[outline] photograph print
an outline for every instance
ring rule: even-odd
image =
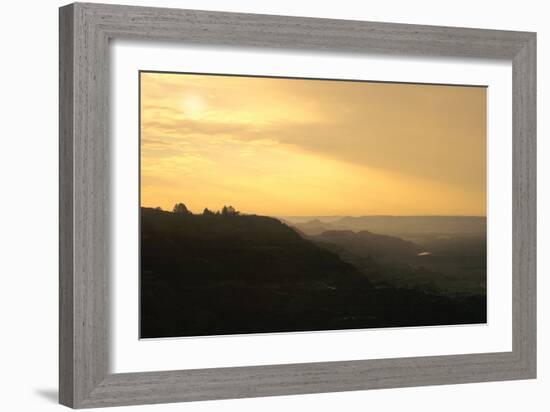
[[[474,324],[487,322],[486,149],[486,87],[480,86],[425,84],[142,71],[139,75],[140,108],[140,338],[158,338]]]

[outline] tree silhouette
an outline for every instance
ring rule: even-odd
[[[221,214],[225,216],[234,216],[239,215],[239,213],[233,206],[229,205],[230,206],[224,206],[222,209],[222,210]]]
[[[207,216],[211,216],[216,214],[212,211],[211,211],[207,208],[205,208],[203,212],[203,215]]]
[[[193,213],[182,203],[179,203],[175,204],[173,209],[173,213],[184,214],[185,214],[189,215]]]

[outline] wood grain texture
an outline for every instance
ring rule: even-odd
[[[64,404],[73,404],[73,397],[74,367],[73,363],[74,353],[72,344],[74,335],[73,320],[73,297],[73,234],[74,230],[73,223],[73,115],[74,108],[73,91],[73,38],[74,20],[69,13],[70,7],[60,12],[59,25],[59,62],[60,66],[59,81],[59,131],[60,135],[59,150],[59,262],[60,269],[59,278],[59,401]]]
[[[536,37],[532,36],[513,59],[513,252],[513,352],[518,352],[523,365],[535,376],[536,372]]]
[[[60,9],[62,56],[61,104],[68,106],[61,109],[61,148],[62,179],[66,187],[61,191],[62,203],[66,205],[61,214],[60,224],[62,243],[60,265],[62,305],[60,311],[63,320],[60,326],[61,375],[66,373],[70,376],[60,389],[60,400],[65,404],[77,406],[85,400],[96,386],[105,379],[107,367],[107,321],[106,312],[107,302],[108,230],[108,162],[107,121],[108,99],[107,68],[107,39],[96,31],[96,23],[85,17],[85,8],[73,5]],[[65,236],[67,229],[71,234]]]
[[[536,39],[533,33],[261,15],[76,3],[60,9],[60,403],[76,408],[292,394],[532,378],[536,375],[536,274],[535,270],[536,176],[535,154],[536,118]],[[513,351],[500,353],[244,367],[122,374],[109,374],[108,316],[109,276],[109,100],[108,96],[109,40],[118,38],[184,42],[188,44],[239,46],[353,53],[374,53],[505,59],[513,63],[513,163]]]

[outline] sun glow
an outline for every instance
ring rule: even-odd
[[[182,108],[184,116],[188,118],[195,119],[199,119],[206,112],[207,108],[207,103],[206,99],[202,96],[197,94],[186,94],[182,100]]]

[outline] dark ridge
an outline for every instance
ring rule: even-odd
[[[368,271],[360,270],[334,253],[305,238],[287,225],[272,217],[249,215],[199,215],[171,213],[153,209],[141,208],[141,338],[147,338],[345,329],[383,327],[431,325],[485,322],[485,300],[478,297],[459,300],[411,289],[403,290],[390,285],[371,282]]]

